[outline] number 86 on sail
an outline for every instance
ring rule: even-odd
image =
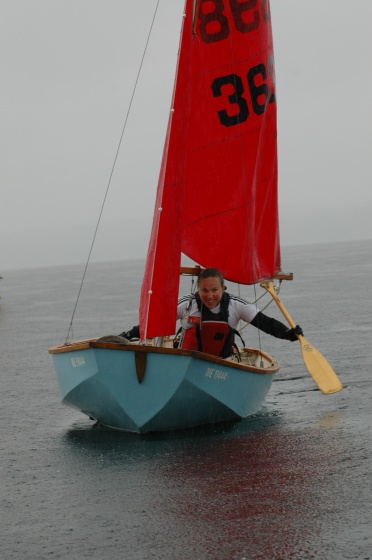
[[[206,43],[212,43],[226,39],[230,33],[230,27],[227,11],[229,7],[233,20],[233,24],[236,30],[241,33],[249,33],[258,29],[261,23],[268,23],[270,20],[269,0],[247,0],[243,1],[235,0],[196,0],[195,4],[195,8],[198,12],[198,18],[200,22],[199,30],[201,39]],[[194,21],[196,22],[195,16]]]

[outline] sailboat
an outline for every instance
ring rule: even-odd
[[[262,407],[280,364],[262,349],[240,347],[238,362],[234,357],[226,359],[203,352],[173,347],[180,273],[197,276],[203,267],[216,267],[229,282],[247,285],[260,283],[284,309],[273,286],[274,279],[291,279],[292,275],[281,272],[277,193],[277,146],[276,101],[273,44],[269,1],[243,2],[236,0],[186,0],[183,19],[174,90],[158,183],[152,227],[140,298],[140,340],[134,343],[111,337],[68,342],[50,349],[59,384],[62,402],[81,411],[89,417],[107,426],[137,433],[179,429],[247,418]],[[309,363],[325,393],[338,391],[342,386],[326,361],[302,336],[298,336],[305,361]],[[181,267],[182,254],[197,264],[193,267]]]

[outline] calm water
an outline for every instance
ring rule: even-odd
[[[255,417],[233,425],[177,433],[137,436],[98,428],[82,415],[61,405],[48,347],[65,341],[83,270],[80,266],[21,271],[2,271],[0,312],[1,432],[1,559],[133,560],[194,560],[364,559],[372,558],[372,457],[371,442],[372,398],[371,319],[372,241],[354,243],[288,248],[282,251],[283,270],[295,272],[295,281],[282,286],[281,298],[294,320],[302,325],[307,339],[329,359],[345,387],[342,392],[327,397],[317,391],[303,364],[298,344],[263,337],[260,344],[280,361],[282,366],[263,410]],[[134,261],[90,266],[74,324],[74,337],[79,338],[116,333],[136,323],[139,292],[143,263]],[[247,343],[258,344],[255,329],[248,327],[244,334]],[[266,313],[282,318],[274,303]]]

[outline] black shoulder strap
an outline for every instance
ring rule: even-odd
[[[230,295],[226,292],[224,292],[221,299],[220,303],[221,307],[221,312],[223,316],[223,320],[227,322],[228,322],[229,313],[229,309]]]
[[[245,342],[242,337],[240,333],[237,329],[233,329],[234,334],[238,336],[240,339],[242,343],[243,347],[245,347]]]

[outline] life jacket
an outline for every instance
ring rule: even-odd
[[[196,292],[195,297],[198,308],[201,313],[201,317],[189,316],[188,323],[193,325],[185,330],[182,346],[183,349],[196,350],[225,358],[231,356],[234,340],[235,330],[230,327],[228,323],[228,309],[230,298],[229,294],[225,292],[222,296],[220,303],[220,312],[216,314],[209,310],[206,306],[202,305],[200,297]]]
[[[185,330],[181,347],[184,349],[193,350],[199,350],[199,343],[197,333],[197,329],[199,328],[199,324],[201,319],[200,317],[192,316],[188,316],[188,328]],[[177,334],[177,337],[182,330],[182,327]]]

